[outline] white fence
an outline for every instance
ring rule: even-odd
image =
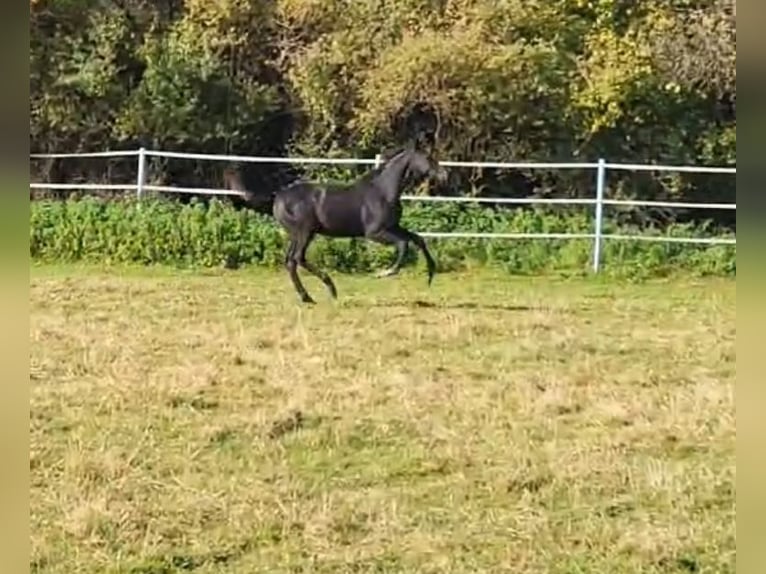
[[[587,169],[596,171],[595,197],[591,199],[509,198],[448,197],[438,196],[402,196],[402,200],[441,202],[477,202],[519,204],[533,204],[594,205],[594,232],[586,234],[546,233],[480,233],[453,231],[420,233],[425,237],[454,238],[515,239],[593,239],[593,272],[599,272],[602,242],[609,239],[700,244],[736,244],[736,239],[628,235],[606,234],[602,232],[604,206],[614,205],[679,208],[736,210],[736,203],[701,203],[619,200],[604,198],[607,170],[651,171],[736,174],[736,167],[670,166],[666,165],[609,163],[602,159],[596,162],[553,163],[440,161],[444,167],[463,167],[505,169]],[[80,190],[89,189],[135,191],[139,198],[147,191],[209,195],[242,195],[235,190],[151,185],[146,183],[146,157],[154,157],[259,163],[275,163],[335,165],[366,165],[377,166],[383,161],[379,155],[372,159],[348,158],[288,158],[203,154],[148,150],[143,148],[136,150],[79,153],[31,154],[31,158],[84,158],[137,157],[137,180],[135,184],[37,183],[30,183],[31,189],[67,189]]]

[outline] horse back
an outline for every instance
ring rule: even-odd
[[[316,216],[321,225],[321,232],[326,235],[333,236],[364,236],[364,227],[361,215],[365,196],[347,187],[329,185],[321,187],[316,196]]]

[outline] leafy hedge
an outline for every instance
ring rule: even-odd
[[[175,0],[171,1],[31,0],[29,32],[30,147],[38,152],[150,148],[192,152],[279,156],[362,157],[392,153],[420,131],[437,132],[435,156],[446,159],[554,161],[606,158],[614,162],[652,162],[677,165],[736,165],[736,0],[402,0],[397,2],[332,0]],[[640,199],[725,202],[736,196],[736,178],[724,175],[609,170],[610,196]],[[471,188],[492,197],[539,191],[558,197],[592,197],[593,174],[585,170],[479,170],[450,168],[450,187]],[[30,178],[45,181],[131,181],[135,176],[135,159],[70,158],[64,161],[32,161]],[[146,163],[149,178],[197,187],[219,187],[221,171],[215,162],[153,158]],[[285,164],[258,164],[258,187],[280,182]],[[340,171],[358,174],[358,168],[304,166],[300,174],[322,179]],[[711,216],[726,220],[727,213],[713,212]]]
[[[158,264],[204,267],[254,265],[279,266],[284,261],[285,235],[272,219],[248,210],[238,210],[222,202],[181,204],[172,200],[112,201],[85,198],[65,201],[37,201],[31,203],[30,254],[33,260],[51,262],[90,262]],[[592,240],[441,239],[428,238],[429,246],[442,272],[477,265],[493,265],[518,274],[557,272],[570,274],[587,273],[592,255]],[[420,231],[530,232],[592,233],[592,215],[584,210],[495,209],[474,205],[422,203],[406,205],[403,223],[409,228]],[[676,271],[710,275],[734,275],[736,271],[736,247],[732,245],[700,245],[613,240],[606,240],[603,245],[603,271],[609,274],[636,277],[664,275]],[[322,266],[346,272],[366,272],[387,265],[393,260],[394,249],[363,240],[320,238],[310,246],[308,256]],[[675,223],[663,231],[669,236],[709,236],[709,230]],[[618,228],[614,222],[605,220],[603,233],[644,234],[660,235],[658,230]],[[413,263],[417,255],[413,245],[408,259]]]

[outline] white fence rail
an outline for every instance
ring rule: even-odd
[[[420,233],[425,237],[448,238],[505,239],[587,239],[593,241],[593,271],[598,273],[601,261],[602,240],[626,240],[698,244],[737,244],[735,239],[710,237],[706,238],[603,234],[603,206],[624,206],[736,210],[736,203],[695,203],[606,199],[606,170],[652,171],[698,173],[736,174],[736,167],[675,166],[669,165],[610,163],[601,158],[598,162],[574,162],[552,163],[440,161],[444,167],[458,167],[504,169],[579,169],[596,170],[595,197],[572,199],[528,198],[498,198],[419,196],[403,195],[402,199],[406,201],[528,204],[594,205],[594,232],[589,234],[563,233],[482,233],[451,231]],[[137,157],[137,179],[135,184],[41,183],[30,183],[31,189],[87,189],[135,191],[140,199],[146,191],[208,195],[243,195],[238,191],[223,189],[152,185],[146,183],[146,158],[151,157],[256,163],[314,164],[325,165],[379,165],[383,161],[380,154],[373,159],[357,158],[268,157],[190,153],[141,149],[137,150],[90,152],[84,153],[31,154],[30,158],[45,159]]]

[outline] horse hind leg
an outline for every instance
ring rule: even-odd
[[[285,265],[292,283],[302,302],[313,304],[315,302],[308,293],[297,274],[298,260],[296,251],[298,247],[298,242],[291,238],[286,254],[285,261]]]
[[[313,237],[313,235],[297,246],[296,259],[298,264],[312,274],[321,280],[328,290],[333,299],[337,299],[337,290],[335,285],[329,275],[311,263],[306,260],[306,252]]]
[[[290,239],[288,246],[285,253],[284,265],[287,266],[290,261],[293,257],[295,252],[296,242],[292,239]]]

